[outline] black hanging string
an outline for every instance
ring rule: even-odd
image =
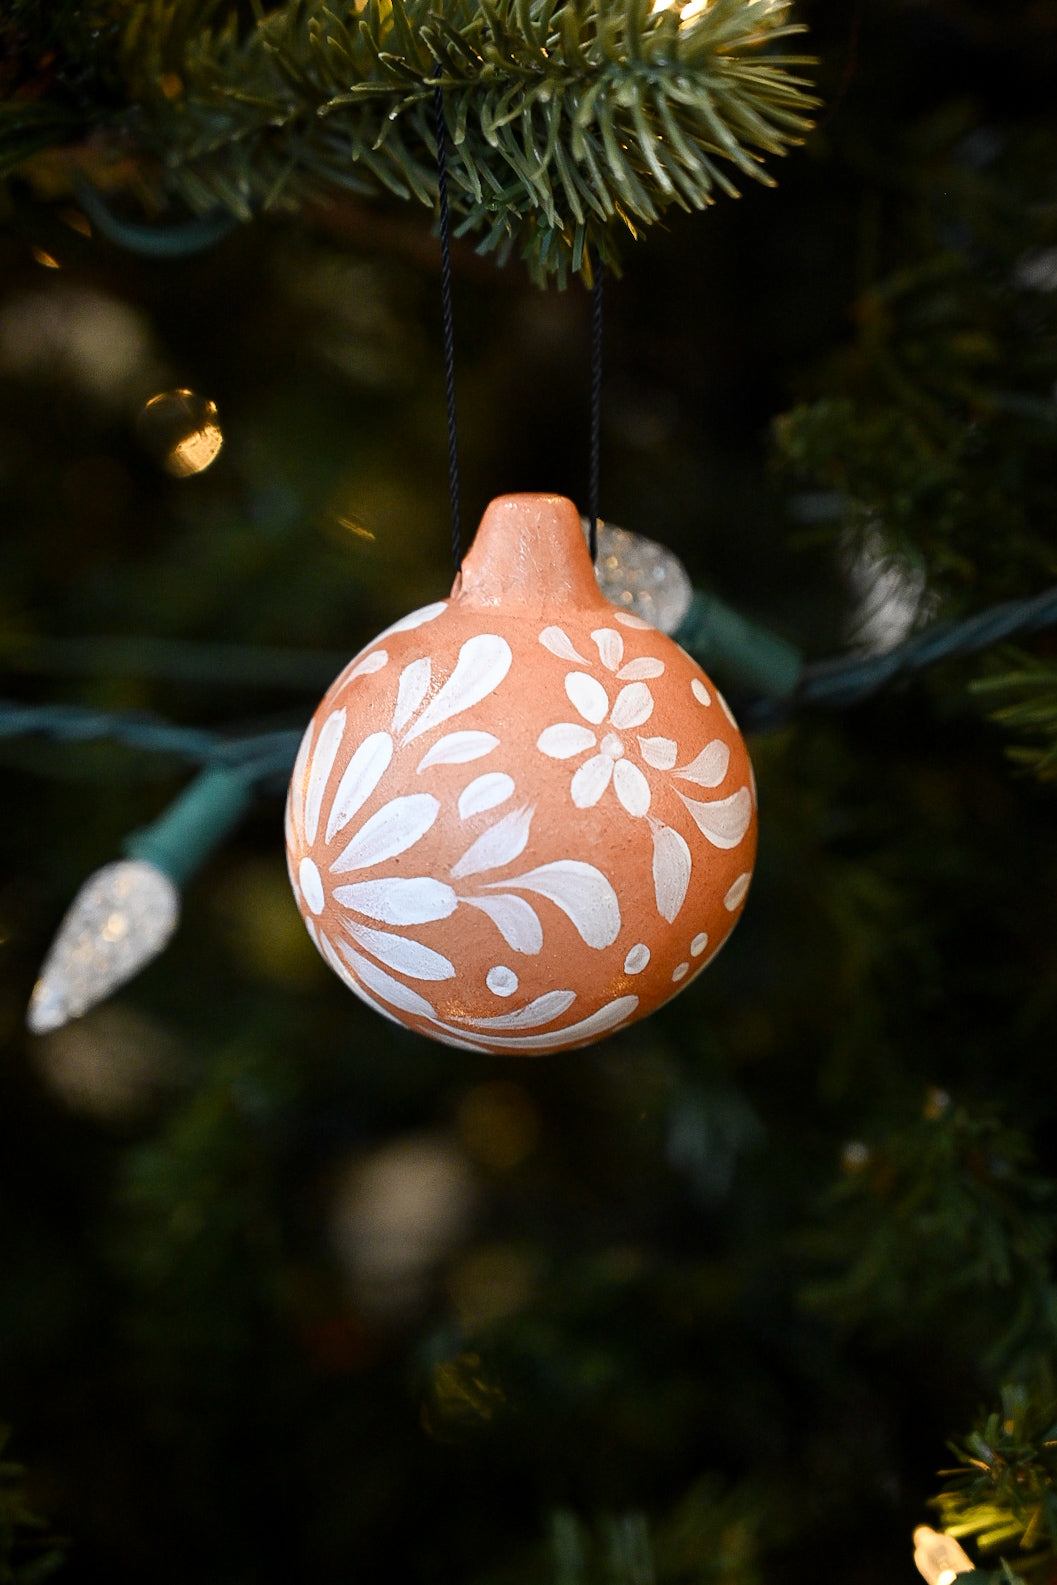
[[[600,456],[601,432],[601,396],[602,374],[604,263],[597,257],[595,264],[592,305],[589,479],[588,515],[589,519],[589,547],[592,563],[596,560],[598,545]]]
[[[454,572],[459,573],[462,560],[462,545],[457,424],[455,394],[455,365],[452,297],[451,235],[447,185],[446,149],[447,141],[443,89],[438,81],[434,88],[433,104],[436,146],[441,254],[441,291],[445,370],[445,391],[447,415],[449,480],[451,511],[451,543]],[[438,62],[436,76],[440,76],[441,68]]]

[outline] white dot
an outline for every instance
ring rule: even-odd
[[[313,913],[318,914],[322,912],[325,901],[324,889],[320,873],[314,861],[309,857],[304,857],[301,861],[298,874],[300,886],[306,902]]]
[[[504,997],[511,996],[517,989],[519,984],[518,975],[507,966],[497,965],[490,969],[486,977],[486,983],[488,987],[494,994]]]
[[[701,932],[692,939],[690,950],[693,957],[697,957],[704,951],[708,944],[708,936],[706,932]]]
[[[748,891],[752,873],[746,872],[739,877],[728,890],[724,899],[724,904],[727,910],[734,911],[743,902]]]
[[[683,962],[676,967],[672,974],[672,982],[679,982],[687,973],[689,969],[689,962]]]
[[[650,961],[650,950],[644,943],[638,943],[629,950],[624,963],[624,971],[629,974],[636,974],[642,971]]]
[[[695,697],[702,705],[707,706],[711,704],[711,697],[703,682],[697,678],[691,680],[691,689]]]

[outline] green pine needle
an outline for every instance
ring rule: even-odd
[[[259,14],[249,29],[214,0],[166,0],[131,4],[114,2],[109,11],[123,24],[104,67],[97,62],[99,80],[117,78],[124,103],[81,112],[87,134],[109,133],[137,150],[160,205],[174,197],[197,212],[219,205],[246,221],[260,210],[325,199],[338,191],[391,192],[433,207],[437,191],[433,98],[440,83],[450,144],[450,202],[461,233],[477,236],[480,251],[520,252],[537,281],[617,263],[616,237],[625,229],[636,235],[669,208],[703,209],[721,192],[737,193],[733,176],[773,183],[762,162],[803,140],[815,100],[792,69],[808,62],[767,53],[776,42],[802,29],[787,20],[791,0],[715,0],[684,19],[677,4],[658,11],[646,0],[369,0],[362,6],[298,0]],[[51,109],[50,100],[25,117],[13,101],[8,169],[39,147],[64,142],[63,126],[34,129],[31,118]]]
[[[1023,1387],[1007,1386],[1001,1392],[1001,1411],[989,1413],[961,1444],[950,1444],[960,1467],[941,1472],[947,1479],[946,1487],[933,1501],[945,1530],[955,1537],[972,1537],[983,1551],[1014,1553],[1017,1573],[1025,1579],[1051,1578],[1057,1557],[1057,1408],[1052,1402],[1036,1400]]]
[[[1010,759],[1043,781],[1057,781],[1057,663],[1015,652],[1008,669],[975,682],[972,690],[978,694],[1003,697],[1008,701],[989,713],[995,722],[1029,740],[1006,750]]]

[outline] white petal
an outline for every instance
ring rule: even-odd
[[[333,896],[341,905],[382,923],[401,925],[425,923],[449,917],[455,910],[458,900],[451,887],[430,877],[421,876],[406,878],[383,878],[336,887]]]
[[[571,794],[574,805],[580,809],[592,807],[598,803],[609,783],[613,772],[613,760],[607,755],[597,755],[584,763],[576,772],[571,782]]]
[[[678,747],[675,741],[664,737],[646,738],[639,737],[638,742],[642,756],[646,763],[655,769],[668,770],[674,766],[678,755]]]
[[[342,941],[338,944],[341,952],[364,985],[383,999],[404,1012],[430,1018],[435,1018],[435,1010],[429,1002],[415,991],[394,979]],[[373,1005],[373,999],[349,976],[346,980],[356,992]]]
[[[312,845],[316,838],[323,795],[340,746],[346,723],[346,711],[340,710],[331,713],[321,729],[312,761],[307,787],[305,805],[305,838],[308,845]]]
[[[374,641],[377,642],[394,634],[413,630],[441,615],[447,609],[448,601],[438,601],[413,611],[384,630]]]
[[[653,840],[653,876],[656,904],[659,912],[670,924],[674,921],[684,902],[691,878],[692,862],[689,846],[680,834],[659,821],[651,821]]]
[[[619,933],[621,922],[617,896],[606,877],[592,865],[576,860],[557,860],[508,881],[490,884],[532,891],[549,899],[568,916],[587,945],[599,949],[611,945]]]
[[[549,626],[540,632],[539,641],[546,649],[560,659],[588,664],[584,657],[578,653],[568,636],[559,626]]]
[[[429,689],[431,677],[431,664],[428,657],[422,657],[412,662],[404,668],[400,675],[397,699],[390,729],[395,733],[401,731],[425,697]]]
[[[514,950],[527,955],[537,955],[543,946],[543,933],[538,916],[529,903],[523,899],[509,894],[503,894],[492,897],[468,898],[461,899],[466,903],[484,912],[496,927],[508,945]]]
[[[600,629],[592,632],[591,637],[598,649],[602,664],[610,671],[615,671],[620,664],[623,656],[624,646],[622,637],[615,629]]]
[[[482,833],[451,868],[451,876],[461,878],[505,865],[521,855],[528,843],[534,807],[526,805],[512,812]]]
[[[334,797],[326,827],[325,838],[328,844],[358,811],[374,791],[391,761],[393,746],[389,734],[380,732],[371,735],[360,744],[343,774]]]
[[[651,624],[634,614],[623,610],[614,611],[614,619],[626,627],[640,630],[649,629]]]
[[[498,746],[500,740],[490,733],[479,731],[458,731],[439,738],[426,753],[417,768],[418,774],[432,765],[465,763],[485,756]]]
[[[641,771],[627,759],[621,759],[615,763],[613,775],[615,792],[620,802],[627,812],[635,817],[645,815],[650,806],[651,799],[650,788]]]
[[[486,1018],[468,1019],[467,1023],[472,1027],[487,1030],[514,1029],[535,1026],[551,1021],[566,1011],[576,998],[576,993],[570,990],[553,990],[542,995],[518,1010],[506,1014]]]
[[[304,841],[304,806],[305,772],[313,741],[314,723],[310,721],[301,740],[291,776],[289,799],[292,823],[297,836]]]
[[[461,647],[458,660],[452,673],[406,736],[408,742],[477,704],[495,690],[507,675],[512,661],[512,653],[506,640],[494,634],[478,634],[466,641]]]
[[[655,678],[663,674],[665,670],[665,663],[657,658],[644,656],[634,660],[623,666],[617,673],[618,679],[624,681],[642,680]]]
[[[330,867],[331,873],[341,873],[373,865],[405,851],[421,838],[433,825],[440,807],[439,800],[429,794],[414,794],[393,799],[376,812],[357,832],[348,845]]]
[[[458,809],[460,816],[464,820],[474,815],[498,806],[509,798],[515,790],[515,781],[506,773],[490,772],[476,778],[464,788],[458,799]]]
[[[298,883],[310,911],[317,915],[322,912],[325,904],[325,894],[321,875],[315,862],[306,855],[300,862],[298,873]]]
[[[537,748],[550,757],[557,759],[566,759],[595,746],[597,742],[596,735],[588,728],[576,723],[559,723],[544,729],[537,741]]]
[[[609,708],[609,701],[605,689],[597,680],[582,672],[571,672],[566,675],[565,688],[568,696],[575,707],[586,720],[596,725],[603,721]]]
[[[691,689],[694,696],[703,706],[709,706],[711,703],[711,695],[703,682],[697,678],[691,680]]]
[[[644,682],[637,682],[626,685],[618,695],[610,719],[613,726],[619,730],[629,729],[640,725],[647,720],[653,711],[654,701],[651,692]]]
[[[610,1031],[630,1017],[638,1005],[640,999],[632,994],[617,999],[580,1022],[557,1030],[535,1035],[511,1036],[482,1034],[476,1042],[472,1036],[464,1044],[475,1045],[482,1050],[538,1051],[564,1045],[571,1040],[573,1044],[585,1044]],[[469,1034],[469,1031],[451,1030],[452,1034]]]
[[[702,834],[715,846],[724,849],[732,849],[742,841],[748,829],[752,815],[752,799],[747,787],[743,787],[729,797],[711,802],[692,800],[679,791],[678,795],[687,808]]]
[[[347,987],[373,1005],[372,999],[364,993],[347,965],[339,955],[326,932],[319,931],[317,944],[321,953],[329,965]],[[359,955],[354,953],[342,943],[342,950],[357,958]],[[392,1013],[386,1015],[392,1019]]]
[[[352,921],[345,921],[345,928],[350,937],[389,968],[413,978],[437,982],[455,977],[454,965],[441,954],[412,939],[369,928]]]
[[[373,650],[362,658],[354,657],[332,685],[335,691],[361,676],[374,674],[382,669],[388,664],[389,656],[386,650]]]
[[[724,898],[724,906],[729,911],[735,911],[744,900],[748,892],[751,879],[751,872],[746,872],[739,876],[729,889]]]
[[[677,776],[708,788],[718,787],[726,776],[729,767],[730,757],[729,747],[721,739],[714,739],[700,752],[693,762],[675,771]]]

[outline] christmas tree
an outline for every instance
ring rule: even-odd
[[[0,467],[5,515],[0,601],[5,666],[0,1155],[0,1582],[203,1579],[210,1585],[390,1578],[468,1585],[887,1585],[901,1578],[1057,1581],[1057,1159],[1048,1132],[1057,1014],[1057,595],[1057,6],[1050,0],[694,0],[690,5],[571,0],[284,6],[12,0],[0,17]],[[447,152],[461,501],[468,522],[506,492],[551,490],[591,510],[592,325],[605,279],[599,512],[679,556],[697,593],[677,632],[729,697],[756,765],[761,837],[752,894],[722,959],[655,1015],[583,1050],[522,1060],[448,1048],[382,1020],[337,982],[304,932],[283,865],[282,802],[298,737],[334,674],[383,627],[447,594],[452,578],[437,148]],[[101,866],[163,854],[177,884],[132,924],[149,965],[78,1018],[25,1021],[35,981],[69,900]]]

